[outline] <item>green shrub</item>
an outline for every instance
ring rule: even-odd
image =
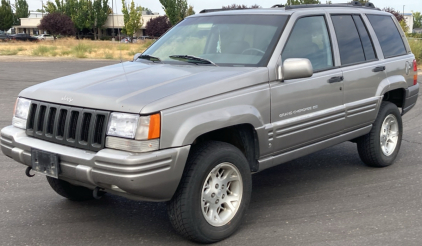
[[[418,63],[418,65],[422,65],[422,40],[409,39],[409,44],[413,54],[414,54],[416,59]]]
[[[112,53],[106,52],[104,54],[104,58],[107,59],[114,59],[114,57]]]
[[[54,52],[58,48],[54,46],[43,46],[41,45],[32,51],[32,55],[37,56],[47,56],[49,53]]]
[[[78,58],[87,58],[86,53],[91,53],[93,50],[92,46],[83,43],[79,43],[79,44],[73,47],[72,50],[73,55]]]

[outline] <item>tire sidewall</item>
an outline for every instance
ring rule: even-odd
[[[215,152],[205,158],[198,159],[196,163],[196,171],[194,174],[193,183],[189,186],[192,187],[188,193],[191,199],[189,199],[190,207],[195,209],[191,210],[191,215],[197,226],[197,232],[204,237],[209,239],[212,241],[219,241],[229,236],[235,232],[240,225],[244,213],[249,205],[252,187],[251,176],[249,166],[247,160],[239,150],[233,146],[230,146],[233,148],[225,148]],[[204,217],[202,210],[201,198],[203,186],[209,174],[214,167],[223,162],[229,162],[236,166],[242,178],[243,186],[243,194],[239,209],[236,214],[232,219],[232,220],[225,225],[218,227],[213,226],[208,223]]]
[[[387,166],[392,164],[397,156],[400,149],[401,145],[403,130],[402,119],[399,111],[397,107],[392,103],[388,103],[380,112],[379,116],[380,116],[377,120],[375,125],[374,138],[376,155],[379,159],[379,163],[383,163],[383,166]],[[382,125],[386,117],[391,114],[394,115],[397,120],[399,130],[398,141],[396,147],[394,151],[390,156],[386,156],[381,149],[380,140],[380,134],[382,129]]]

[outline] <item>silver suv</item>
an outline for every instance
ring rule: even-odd
[[[1,130],[1,148],[4,154],[27,166],[26,174],[32,177],[31,170],[47,175],[48,182],[57,193],[71,200],[85,200],[99,197],[104,193],[110,193],[136,200],[167,202],[171,223],[180,234],[194,241],[208,243],[219,241],[233,234],[240,225],[251,198],[251,174],[345,141],[355,142],[362,161],[369,166],[384,167],[393,163],[400,149],[403,127],[401,117],[416,104],[419,88],[416,75],[416,62],[404,34],[394,16],[377,9],[372,5],[346,4],[290,6],[265,9],[231,10],[204,10],[199,14],[187,18],[169,31],[142,54],[136,55],[133,61],[101,68],[57,79],[30,87],[21,92],[16,104],[12,125]]]

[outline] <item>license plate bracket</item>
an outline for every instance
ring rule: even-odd
[[[46,175],[51,177],[58,178],[58,174],[60,173],[59,156],[56,154],[32,148],[31,151],[31,163],[33,171]]]

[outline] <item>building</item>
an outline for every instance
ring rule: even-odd
[[[45,14],[38,12],[32,12],[28,18],[21,18],[21,25],[13,27],[16,33],[26,33],[32,35],[37,35],[45,32],[41,31],[43,30],[38,30],[38,26],[41,20]],[[114,33],[116,36],[120,34],[121,31],[124,26],[124,19],[122,14],[115,14],[113,15],[109,15],[104,25],[103,24],[104,30],[102,30],[102,36],[106,35],[109,36],[113,36],[113,27],[114,29]],[[144,32],[146,27],[146,24],[149,20],[160,16],[158,13],[154,13],[151,15],[147,15],[147,12],[143,11],[142,16],[143,21],[143,25],[140,30],[139,30],[133,35],[137,37],[141,36],[145,36]]]
[[[413,26],[414,22],[413,17],[413,13],[404,13],[404,17],[406,24],[408,27],[408,33],[412,33],[413,31]]]

